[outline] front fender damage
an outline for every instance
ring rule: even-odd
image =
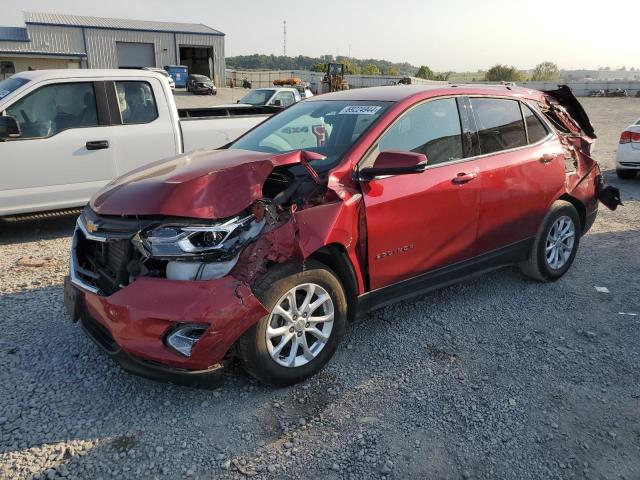
[[[259,220],[263,215],[267,219],[267,223],[259,236],[241,252],[236,264],[229,274],[239,284],[235,291],[240,301],[252,303],[261,301],[255,295],[255,287],[271,265],[292,262],[303,266],[306,259],[319,249],[330,244],[340,244],[346,251],[355,267],[360,265],[366,253],[359,239],[365,236],[359,234],[360,224],[361,195],[357,188],[350,188],[330,177],[324,188],[312,198],[295,201],[285,209],[266,200],[259,200],[250,209]],[[237,340],[254,322],[242,322],[233,331],[238,336],[232,340]],[[359,269],[356,268],[358,288],[362,289],[363,283]],[[266,305],[260,305],[267,311]]]

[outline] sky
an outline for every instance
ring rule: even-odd
[[[316,1],[284,0],[108,0],[0,0],[0,26],[23,26],[23,10],[133,19],[203,23],[226,33],[226,56],[260,53],[280,55],[283,51],[283,20],[287,20],[287,55],[350,55],[357,58],[373,58],[429,66],[436,71],[472,71],[489,68],[497,62],[528,70],[543,61],[551,61],[566,69],[609,67],[640,67],[637,43],[637,2],[614,0],[606,2],[591,0],[495,0],[483,1],[461,0],[322,0]]]

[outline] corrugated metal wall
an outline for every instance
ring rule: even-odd
[[[21,52],[32,51],[52,53],[85,53],[84,45],[81,28],[29,25],[28,30],[31,42],[0,42],[0,51],[10,51]]]
[[[216,81],[219,86],[223,86],[225,82],[224,36],[142,31],[116,30],[89,28],[74,27],[41,26],[29,24],[28,29],[31,42],[0,41],[0,52],[33,52],[77,54],[86,53],[88,68],[118,68],[118,60],[116,42],[153,43],[155,52],[156,66],[160,67],[180,63],[178,47],[211,47],[213,51],[213,68]]]
[[[236,86],[241,86],[243,78],[245,78],[252,82],[252,88],[259,88],[272,87],[274,80],[286,79],[296,77],[310,84],[310,88],[314,93],[321,92],[321,83],[324,73],[301,70],[282,70],[262,71],[240,70],[229,70],[227,76],[234,79]],[[344,75],[351,89],[379,86],[395,85],[397,82],[406,77],[400,76],[376,76],[354,75]],[[410,76],[412,84],[447,84],[447,82],[442,82],[426,80]]]
[[[118,60],[116,42],[150,43],[154,45],[156,65],[160,67],[166,65],[175,63],[175,45],[173,41],[173,34],[169,33],[148,32],[136,31],[126,31],[86,28],[87,53],[88,57],[88,68],[118,69]]]

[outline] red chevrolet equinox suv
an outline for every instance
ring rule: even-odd
[[[267,384],[286,385],[301,381],[320,370],[336,351],[348,322],[374,309],[502,266],[519,264],[524,274],[540,281],[555,281],[566,273],[574,260],[581,238],[595,221],[599,199],[611,209],[619,203],[618,191],[603,184],[597,163],[589,156],[595,135],[586,113],[566,86],[548,93],[507,86],[385,86],[317,96],[283,110],[219,151],[199,150],[149,165],[122,176],[97,193],[79,217],[72,244],[70,274],[65,283],[65,303],[73,320],[79,320],[86,334],[128,371],[148,377],[189,384],[209,384],[219,377],[225,363],[239,358],[248,372]]]

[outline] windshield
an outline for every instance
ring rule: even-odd
[[[2,81],[0,81],[0,99],[8,95],[17,89],[29,82],[30,80],[23,78],[14,76],[10,78]]]
[[[212,81],[208,78],[202,75],[194,75],[193,74],[192,79],[199,82],[209,82]]]
[[[241,99],[239,103],[249,104],[254,105],[266,105],[266,102],[272,97],[276,90],[268,90],[253,90],[251,91]]]
[[[323,100],[321,101],[306,101],[294,105],[263,123],[232,144],[229,148],[279,154],[297,150],[303,150],[315,152],[325,156],[325,159],[312,162],[315,167],[322,167],[335,164],[355,143],[368,128],[375,123],[392,104],[392,102],[360,101],[337,101]]]

